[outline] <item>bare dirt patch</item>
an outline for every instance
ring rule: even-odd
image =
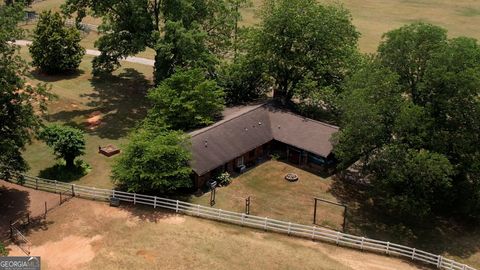
[[[102,236],[98,235],[90,238],[72,235],[70,235],[59,241],[50,241],[42,245],[32,247],[31,252],[33,254],[41,254],[43,262],[51,269],[78,269],[83,265],[90,262],[96,256],[93,243],[102,239]]]

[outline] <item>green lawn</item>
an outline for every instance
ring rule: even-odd
[[[86,155],[81,158],[93,167],[89,174],[76,181],[81,184],[107,188],[112,186],[110,179],[110,169],[113,158],[107,158],[97,153],[100,145],[112,144],[120,146],[124,143],[129,130],[137,124],[145,115],[148,106],[145,97],[146,90],[151,86],[152,72],[152,67],[124,62],[122,64],[122,68],[115,72],[110,76],[105,76],[98,78],[93,78],[91,74],[91,56],[85,56],[79,70],[76,74],[65,76],[47,76],[34,70],[30,74],[30,83],[45,82],[52,86],[52,92],[59,98],[50,102],[48,108],[48,115],[44,118],[49,122],[63,123],[83,129],[86,133]],[[56,164],[52,151],[44,143],[36,141],[25,149],[24,156],[31,167],[29,174],[38,175],[44,170],[50,168]],[[87,123],[87,119],[96,114],[102,114],[101,124],[93,128]],[[27,48],[22,48],[21,53],[24,58],[30,59]]]
[[[313,221],[313,206],[315,197],[336,201],[335,197],[328,191],[332,182],[331,178],[323,178],[317,175],[279,161],[268,161],[233,179],[232,183],[225,187],[218,188],[216,192],[216,203],[213,207],[239,212],[245,212],[245,198],[251,196],[251,208],[250,213],[254,215],[263,216],[280,220],[291,221],[308,225],[312,225]],[[317,224],[330,227],[336,229],[341,229],[343,221],[343,208],[322,203],[317,210]],[[210,201],[210,193],[207,193],[200,197],[193,197],[191,201],[204,205],[209,205]],[[300,180],[296,182],[289,182],[284,179],[285,174],[291,172],[296,173]]]

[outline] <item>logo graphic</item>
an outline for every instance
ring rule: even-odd
[[[6,256],[8,257],[0,257],[0,270],[40,270],[40,257],[38,256],[19,256],[15,257],[15,256],[10,257]]]

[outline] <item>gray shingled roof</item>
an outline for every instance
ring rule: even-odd
[[[272,140],[276,140],[308,151],[321,156],[326,157],[331,153],[333,145],[330,141],[332,134],[338,131],[338,127],[330,125],[294,114],[288,111],[277,108],[271,105],[264,104],[240,110],[235,114],[213,125],[190,133],[193,159],[191,165],[193,169],[198,175],[202,175]]]

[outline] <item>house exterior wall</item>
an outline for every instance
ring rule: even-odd
[[[317,171],[323,171],[328,164],[332,161],[332,157],[325,158],[312,154],[305,150],[297,148],[281,142],[275,141],[271,141],[241,155],[219,167],[200,176],[199,177],[196,173],[194,179],[195,188],[202,188],[210,178],[214,177],[220,172],[224,171],[234,175],[238,173],[237,166],[237,160],[243,156],[243,164],[247,167],[251,167],[256,165],[258,160],[266,157],[271,152],[278,154],[283,158],[292,163],[301,166],[306,166]],[[321,164],[321,161],[325,161],[325,164]]]

